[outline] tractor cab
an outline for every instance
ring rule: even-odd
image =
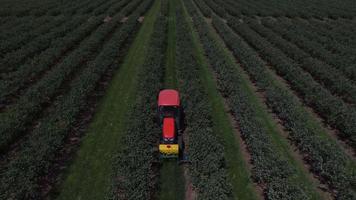
[[[162,129],[162,133],[160,139],[159,149],[160,153],[160,157],[167,158],[178,158],[183,150],[183,142],[181,132],[183,122],[182,115],[182,109],[180,105],[180,100],[178,91],[171,89],[166,89],[161,91],[160,92],[158,98],[158,112],[159,124]]]
[[[159,94],[158,101],[158,114],[160,127],[164,125],[164,119],[167,118],[174,118],[175,124],[177,127],[178,131],[181,131],[183,121],[182,116],[182,109],[180,105],[180,100],[178,91],[171,89],[164,89],[166,90],[162,90]]]

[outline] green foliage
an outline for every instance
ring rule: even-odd
[[[245,79],[238,70],[228,62],[223,61],[227,58],[217,45],[218,45],[214,38],[207,34],[210,31],[205,21],[196,14],[192,14],[197,29],[200,35],[205,51],[213,69],[217,76],[218,87],[225,98],[234,115],[239,122],[241,132],[246,142],[252,158],[253,169],[252,174],[255,181],[266,186],[266,196],[270,199],[307,199],[312,197],[307,196],[307,189],[301,184],[299,185],[292,181],[292,177],[296,176],[296,168],[290,164],[285,157],[281,155],[273,142],[269,136],[269,127],[259,118],[258,109],[255,101],[251,101],[250,96],[252,94],[246,91]],[[189,13],[196,13],[194,10]],[[193,9],[189,5],[188,8]]]
[[[346,77],[336,69],[320,60],[314,58],[299,47],[299,43],[294,44],[287,39],[283,39],[285,34],[281,35],[275,33],[271,30],[258,23],[257,21],[252,19],[248,19],[248,25],[254,30],[276,47],[283,51],[284,55],[285,54],[296,62],[296,67],[300,67],[311,74],[313,77],[313,79],[321,84],[332,93],[348,102],[356,102],[356,86]],[[300,30],[295,27],[289,26],[289,32],[296,32],[300,35],[305,32]],[[299,37],[301,42],[305,44],[311,42],[305,38]],[[313,52],[318,50],[323,47],[319,46],[319,48],[313,48]],[[315,36],[315,39],[321,37]]]
[[[355,16],[356,6],[352,0],[346,0],[341,2],[333,0],[301,0],[297,1],[285,0],[271,0],[267,1],[263,0],[256,0],[252,1],[242,0],[204,0],[206,4],[210,4],[212,9],[218,13],[221,13],[219,10],[222,9],[226,10],[230,15],[235,16],[241,17],[246,16],[261,16],[263,17],[268,16],[281,17],[279,16],[295,17],[310,18],[312,17],[321,19],[325,17],[332,18],[351,18]],[[224,14],[222,15],[218,15],[222,17]]]
[[[181,7],[177,7],[177,43],[176,60],[177,76],[182,100],[187,122],[188,122],[185,133],[188,137],[189,145],[188,151],[189,159],[193,162],[190,167],[190,171],[192,182],[198,193],[198,199],[232,199],[231,189],[226,176],[227,173],[223,147],[212,130],[212,121],[211,117],[212,113],[210,105],[205,89],[199,77],[199,65],[194,57],[194,49],[192,38],[191,31],[184,15]]]
[[[167,20],[166,16],[160,16],[156,21],[149,45],[149,49],[146,55],[144,64],[138,78],[140,80],[137,93],[137,97],[134,108],[129,117],[127,128],[119,151],[114,159],[115,161],[113,168],[113,184],[109,199],[150,199],[153,194],[153,188],[156,187],[157,181],[156,173],[157,167],[152,163],[158,161],[157,143],[159,140],[159,135],[161,131],[156,121],[157,92],[161,88],[164,75],[164,54],[166,45],[165,43],[167,32]]]
[[[272,65],[276,69],[277,73],[290,83],[292,89],[296,90],[306,103],[316,110],[318,114],[325,118],[327,123],[339,129],[342,136],[349,140],[352,146],[355,147],[356,143],[356,120],[356,109],[349,106],[339,98],[334,96],[321,85],[314,80],[312,76],[304,71],[298,64],[288,57],[280,50],[276,48],[269,42],[257,34],[245,24],[240,23],[236,20],[231,20],[229,23],[233,29],[246,39],[252,47],[253,46],[260,54],[260,56]],[[310,66],[315,68],[318,66]]]
[[[289,130],[290,138],[298,147],[301,152],[306,156],[306,161],[312,166],[311,170],[322,177],[324,181],[337,190],[337,195],[339,199],[353,199],[355,194],[354,190],[355,186],[353,180],[355,180],[355,166],[353,162],[333,140],[326,136],[322,128],[308,112],[304,110],[302,105],[291,91],[277,84],[275,79],[270,74],[267,70],[267,65],[251,47],[239,36],[235,34],[219,19],[216,17],[213,21],[214,26],[228,46],[254,80],[259,88],[263,89],[266,94],[267,105],[272,108],[275,113],[283,120],[283,125]],[[274,53],[273,49],[268,45],[263,45],[262,41],[252,32],[250,31],[242,35],[250,42],[258,42],[260,46],[268,49],[270,53]],[[278,60],[282,63],[274,62],[275,66],[286,66],[285,70],[293,70],[296,68],[287,67],[289,63],[284,60]],[[246,31],[246,27],[239,24],[238,33]],[[292,74],[294,78],[302,73],[296,72]]]
[[[86,59],[86,67],[69,83],[67,92],[61,96],[58,97],[48,109],[47,116],[39,121],[38,125],[28,137],[27,139],[20,144],[19,149],[16,156],[0,168],[0,199],[6,199],[10,198],[17,199],[38,199],[41,195],[40,178],[47,173],[56,157],[56,153],[61,149],[67,135],[73,126],[77,116],[86,106],[87,99],[94,91],[98,83],[106,71],[117,65],[118,53],[126,44],[129,38],[134,36],[138,25],[137,18],[147,10],[151,2],[147,0],[139,6],[125,23],[120,28],[116,28],[118,23],[122,16],[117,16],[109,23],[100,27],[90,38],[88,38],[74,54],[66,58],[67,60],[62,63],[59,68],[50,72],[48,77],[43,80],[51,82],[42,82],[43,86],[38,86],[31,89],[33,93],[27,97],[32,98],[29,102],[23,101],[21,105],[26,110],[20,112],[28,112],[25,117],[31,117],[33,109],[41,109],[36,103],[43,100],[41,94],[45,96],[50,92],[55,90],[56,85],[51,85],[63,80],[70,70],[82,61],[88,55],[92,55],[94,49],[104,41],[106,37],[111,31],[112,35],[104,46],[98,56],[93,60]],[[11,122],[22,126],[24,122],[20,121],[17,123]],[[19,115],[17,111],[15,115]],[[2,126],[6,126],[5,122]]]

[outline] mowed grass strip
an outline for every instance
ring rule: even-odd
[[[136,77],[143,63],[147,49],[148,44],[160,7],[160,1],[155,1],[145,18],[139,32],[134,41],[122,65],[113,79],[105,97],[103,99],[85,137],[82,142],[78,154],[68,172],[66,179],[62,185],[61,192],[58,199],[105,199],[105,195],[110,185],[110,176],[112,169],[112,156],[117,150],[119,142],[123,135],[128,113],[132,110],[132,103],[136,97],[136,88],[138,81]]]
[[[173,160],[162,161],[160,172],[159,181],[159,186],[158,199],[163,200],[180,200],[184,199],[185,189],[184,177],[183,172],[183,166],[178,165],[177,161]],[[175,57],[176,51],[176,12],[177,0],[168,0],[168,35],[167,39],[166,60],[166,65],[164,69],[165,70],[164,83],[165,88],[177,89],[176,66],[176,61]]]
[[[208,61],[206,60],[204,50],[197,34],[190,19],[191,19],[184,5],[183,7],[184,13],[189,24],[193,39],[195,48],[195,57],[200,66],[200,73],[202,82],[206,89],[212,109],[212,118],[214,125],[214,132],[217,133],[221,141],[225,148],[225,156],[227,163],[229,180],[233,186],[232,189],[234,195],[234,199],[254,200],[258,199],[252,182],[250,178],[250,173],[245,162],[239,146],[240,145],[233,126],[230,121],[228,114],[226,112],[222,98],[217,89],[215,81],[209,69]]]

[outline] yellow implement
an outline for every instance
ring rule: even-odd
[[[179,145],[177,144],[160,144],[159,147],[159,151],[162,156],[178,156],[179,152]]]

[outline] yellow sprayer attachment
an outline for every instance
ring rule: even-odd
[[[159,150],[160,154],[164,157],[178,157],[179,151],[179,145],[177,144],[160,144],[159,146]]]

